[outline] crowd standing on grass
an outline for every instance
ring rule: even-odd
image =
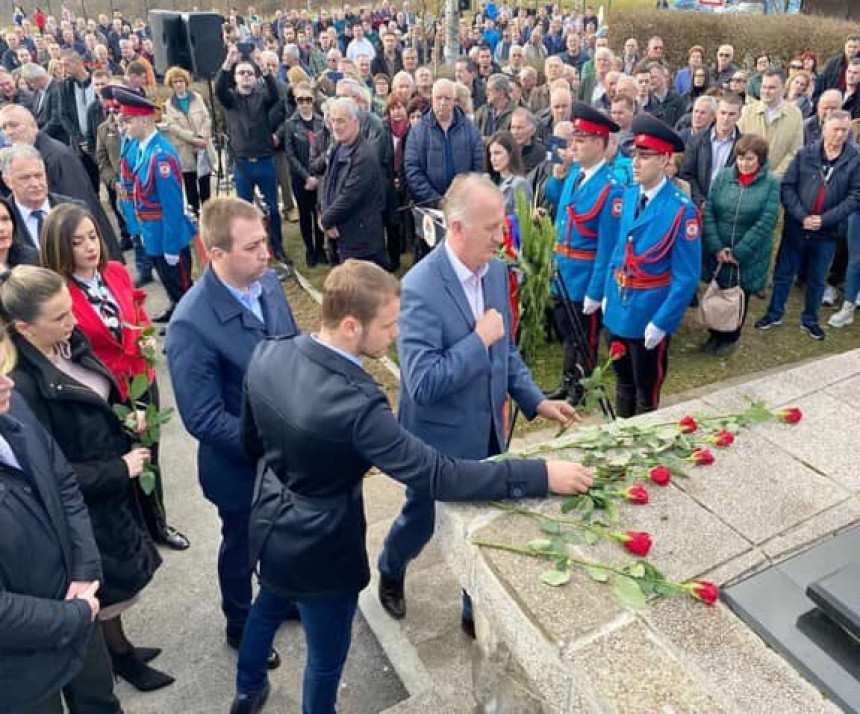
[[[165,351],[182,423],[198,443],[198,478],[221,521],[218,576],[226,644],[239,651],[233,714],[257,712],[269,696],[268,672],[281,664],[272,639],[283,620],[301,620],[309,647],[302,696],[304,714],[333,713],[359,593],[369,583],[361,494],[362,475],[374,464],[407,485],[407,498],[378,562],[380,604],[396,620],[408,616],[404,585],[409,563],[432,537],[434,500],[476,500],[585,491],[592,476],[576,463],[472,462],[506,450],[506,394],[530,417],[539,415],[569,426],[603,338],[624,345],[616,370],[616,413],[623,418],[658,408],[673,334],[699,298],[708,335],[702,353],[729,358],[751,310],[759,331],[780,327],[792,286],[804,286],[800,327],[812,340],[826,339],[821,312],[834,330],[851,326],[860,297],[860,36],[852,33],[832,58],[809,46],[781,58],[760,47],[670,48],[661,36],[611,42],[594,9],[520,8],[484,2],[460,21],[458,48],[444,48],[444,23],[383,0],[370,6],[277,11],[270,17],[230,8],[222,28],[226,59],[214,78],[214,108],[184,67],[157,67],[150,30],[142,19],[16,7],[13,26],[0,34],[0,497],[0,713],[111,714],[123,711],[113,689],[114,673],[144,692],[169,686],[175,679],[150,664],[162,650],[130,643],[121,616],[144,596],[162,560],[157,546],[183,551],[191,541],[168,523],[159,453],[159,392],[153,364],[166,331]],[[517,352],[507,269],[494,255],[513,246],[517,220],[550,219],[555,230],[552,326],[565,344],[557,388],[542,394]],[[304,267],[328,266],[319,332],[301,336],[281,287],[304,248]],[[396,338],[402,373],[398,422],[361,361],[384,354]],[[150,319],[143,290],[156,276],[170,297],[168,310]],[[446,239],[433,248],[414,209],[438,209]],[[732,295],[734,315],[708,318],[707,302],[715,294]],[[471,598],[462,592],[462,628],[474,637]],[[410,252],[413,264],[401,284],[391,275]],[[297,223],[302,243],[282,231],[282,219]],[[252,576],[259,565],[261,590],[253,599]],[[285,363],[301,377],[283,381]],[[192,283],[192,252],[202,259]],[[212,197],[232,185],[236,198]],[[530,214],[515,216],[522,199]]]

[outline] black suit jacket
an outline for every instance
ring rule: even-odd
[[[62,96],[63,86],[60,81],[52,80],[45,89],[36,93],[34,101],[34,113],[39,128],[51,137],[64,144],[68,145],[70,138],[63,121],[62,110]]]
[[[0,547],[0,664],[0,689],[3,693],[3,706],[16,711],[27,710],[47,693],[58,690],[74,677],[80,669],[92,630],[89,608],[83,600],[64,600],[65,591],[48,592],[44,584],[57,582],[56,572],[44,570],[53,559],[40,560],[18,545],[27,542],[29,532],[16,532],[16,523],[4,523]],[[76,476],[57,445],[17,393],[13,393],[9,412],[0,417],[0,431],[12,449],[30,483],[37,493],[64,567],[65,587],[72,581],[102,580],[99,552],[94,540],[87,508],[80,492]],[[0,493],[0,506],[9,493],[4,488]]]
[[[84,204],[93,215],[112,259],[125,262],[114,231],[78,155],[70,148],[40,131],[37,135],[34,146],[41,154],[45,163],[49,191],[54,194],[59,194],[73,198]]]
[[[72,142],[83,142],[85,139],[85,133],[81,131],[75,95],[75,91],[76,81],[72,79],[63,80],[61,93],[62,99],[62,116],[64,126]],[[94,147],[92,147],[89,152],[94,154]]]
[[[256,349],[248,368],[243,399],[242,430],[248,455],[259,462],[250,529],[252,560],[259,558],[261,583],[294,598],[334,596],[360,592],[369,582],[362,489],[363,477],[373,465],[427,499],[464,501],[545,495],[548,484],[544,462],[509,459],[497,463],[455,460],[435,450],[401,427],[372,376],[354,363],[307,335],[291,338],[266,339]]]
[[[711,133],[713,124],[691,138],[686,148],[678,176],[690,184],[692,198],[697,207],[701,207],[707,198],[710,188],[713,163],[711,140]],[[733,147],[741,136],[741,132],[735,128],[732,144],[726,166],[734,166],[736,158]]]
[[[8,197],[8,203],[13,214],[18,228],[18,236],[22,245],[35,247],[36,243],[33,239],[13,197],[10,193]],[[82,201],[70,196],[48,192],[48,201],[51,208],[64,203],[72,203],[80,206],[86,208],[86,204]]]
[[[321,223],[324,229],[335,227],[339,233],[337,241],[342,259],[351,257],[373,260],[384,255],[384,231],[382,213],[385,206],[385,197],[379,158],[378,146],[360,136],[351,146],[345,146],[339,151],[332,150],[320,193]]]

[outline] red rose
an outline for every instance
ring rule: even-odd
[[[623,493],[626,500],[633,504],[642,505],[649,503],[649,495],[647,489],[640,485],[635,485],[627,488]]]
[[[695,580],[685,586],[693,597],[703,602],[707,605],[711,606],[719,599],[719,591],[718,586],[711,582],[702,580]]]
[[[609,358],[612,362],[622,358],[626,356],[627,352],[625,345],[621,342],[616,340],[610,343]]]
[[[698,429],[698,425],[695,420],[692,416],[687,415],[682,418],[677,424],[677,428],[683,433],[685,434],[694,432]]]
[[[667,486],[671,479],[671,472],[665,465],[658,465],[651,468],[648,473],[649,479],[654,483],[660,486]]]
[[[720,430],[711,435],[708,440],[711,444],[717,447],[728,447],[734,442],[735,438],[731,432],[724,430]]]
[[[691,454],[689,458],[695,465],[700,466],[711,465],[715,460],[713,455],[707,448],[696,448]]]
[[[643,557],[647,555],[652,545],[652,541],[650,536],[647,532],[628,531],[620,535],[620,539],[626,549],[632,553]]]
[[[794,407],[790,408],[787,408],[777,412],[777,417],[781,422],[791,424],[798,423],[803,417],[802,411],[799,408]]]

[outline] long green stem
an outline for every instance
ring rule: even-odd
[[[511,506],[498,502],[491,502],[491,505],[505,511],[522,515],[537,520],[544,520],[562,525],[568,525],[588,530],[604,537],[607,535],[604,529],[588,524],[583,521],[566,519],[550,516],[534,510],[519,506]]]
[[[560,555],[557,553],[540,551],[536,551],[508,544],[480,539],[470,539],[473,545],[490,548],[541,559],[556,559]],[[564,556],[569,564],[575,564],[583,567],[594,568],[626,577],[630,577],[629,574],[617,568],[600,563],[577,558],[569,556]]]

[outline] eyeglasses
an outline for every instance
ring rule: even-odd
[[[793,64],[789,65],[789,68],[793,70],[800,70],[803,68],[802,65],[798,64]]]
[[[242,76],[254,75],[256,73],[252,70],[238,70],[237,69],[236,74]]]
[[[296,99],[297,103],[313,103],[313,97],[297,97]]]

